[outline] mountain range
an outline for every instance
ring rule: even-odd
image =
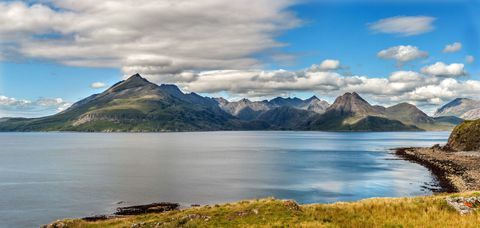
[[[70,131],[135,132],[182,131],[246,130],[310,130],[333,131],[410,131],[433,130],[448,130],[464,120],[454,116],[444,116],[430,117],[415,106],[407,103],[402,103],[389,107],[373,106],[356,93],[346,93],[338,98],[331,104],[314,96],[305,100],[297,98],[286,98],[278,97],[271,100],[257,101],[251,101],[247,99],[231,102],[223,98],[212,98],[201,96],[195,93],[183,93],[177,86],[164,84],[158,85],[150,82],[137,74],[125,80],[117,83],[103,92],[86,98],[74,104],[69,108],[55,115],[38,118],[3,118],[0,122],[0,131]]]
[[[459,117],[463,119],[469,120],[473,120],[480,119],[480,101],[475,100],[467,98],[457,98],[452,101],[446,104],[440,108],[435,112],[434,116],[438,117],[443,116],[454,116]]]

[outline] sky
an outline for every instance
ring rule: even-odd
[[[35,117],[53,114],[67,108],[73,103],[94,93],[99,93],[115,83],[137,73],[158,84],[171,83],[178,85],[184,92],[196,92],[208,96],[222,96],[233,101],[246,97],[252,100],[268,99],[278,96],[294,96],[305,98],[315,95],[330,102],[345,92],[357,92],[371,103],[387,106],[402,102],[410,102],[430,114],[441,105],[457,97],[479,99],[480,83],[480,1],[425,1],[297,0],[241,0],[237,1],[209,0],[188,1],[178,0],[118,0],[114,1],[76,0],[31,0],[26,1],[0,1],[0,117]]]

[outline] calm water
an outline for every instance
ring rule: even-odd
[[[204,132],[200,133],[156,133],[134,134],[123,133],[115,134],[91,133],[0,133],[0,227],[36,227],[56,219],[68,217],[79,217],[112,212],[119,201],[126,201],[125,205],[167,201],[189,205],[193,203],[208,204],[269,196],[294,199],[301,203],[348,201],[371,197],[409,196],[431,194],[426,186],[436,183],[430,173],[423,167],[396,158],[388,149],[403,146],[427,146],[446,142],[449,132],[387,133],[337,133],[315,132]]]

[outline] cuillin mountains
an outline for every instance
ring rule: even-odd
[[[231,102],[221,98],[214,98],[204,97],[194,93],[184,93],[174,85],[158,85],[150,82],[136,74],[125,80],[118,83],[101,93],[90,96],[74,104],[69,108],[55,115],[39,118],[5,118],[0,121],[0,131],[62,131],[115,132],[148,132],[171,131],[206,131],[229,130],[308,130],[331,131],[402,131],[443,130],[450,129],[463,120],[456,117],[442,117],[436,118],[430,117],[413,105],[402,103],[391,107],[373,106],[356,93],[347,93],[337,98],[332,105],[314,96],[305,100],[297,98],[283,98],[279,97],[271,100],[257,101],[251,101],[247,99]]]
[[[467,98],[457,98],[452,101],[439,108],[434,115],[438,117],[445,116],[455,116],[464,119],[469,120],[473,120],[480,119],[480,101],[475,100]]]

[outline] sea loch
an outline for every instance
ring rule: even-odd
[[[398,159],[389,149],[404,146],[430,146],[437,143],[446,143],[449,132],[336,133],[332,132],[255,132],[142,133],[0,133],[0,220],[3,226],[37,227],[57,219],[69,217],[81,217],[97,214],[111,213],[117,206],[165,201],[178,202],[185,206],[192,204],[209,204],[272,196],[284,199],[293,199],[301,203],[319,203],[356,200],[364,198],[427,195],[436,182],[428,170],[419,165]]]

